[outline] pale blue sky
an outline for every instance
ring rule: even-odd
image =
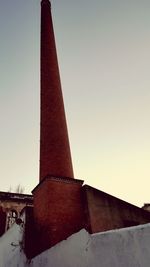
[[[86,183],[130,202],[141,206],[145,202],[150,202],[149,188],[150,180],[150,79],[149,71],[150,59],[150,0],[95,0],[91,1],[87,0],[76,1],[70,0],[52,0],[52,9],[62,84],[71,146],[75,177],[84,179]],[[40,0],[0,0],[0,121],[1,128],[0,143],[0,190],[7,190],[11,185],[14,190],[18,183],[25,187],[25,192],[30,192],[38,182],[39,142],[39,64]]]

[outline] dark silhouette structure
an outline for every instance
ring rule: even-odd
[[[26,255],[30,258],[53,246],[73,234],[84,228],[90,233],[95,233],[103,231],[136,225],[150,222],[150,213],[126,202],[109,195],[101,191],[87,185],[83,185],[83,181],[74,178],[71,157],[62,93],[60,79],[57,57],[55,41],[51,13],[51,5],[49,0],[42,0],[41,3],[41,114],[40,137],[40,182],[33,191],[33,207],[26,207],[25,246]],[[2,219],[0,222],[0,228],[3,221],[3,213],[0,209],[0,215]]]
[[[64,107],[58,64],[54,34],[50,9],[50,2],[47,0],[43,0],[41,3],[41,116],[40,139],[40,182],[47,175],[69,177],[74,178],[73,172],[70,149]]]
[[[67,237],[83,228],[87,229],[90,233],[94,233],[107,230],[145,223],[150,221],[150,214],[145,211],[118,199],[98,190],[88,186],[83,186],[83,181],[77,179],[73,179],[73,174],[66,122],[60,80],[53,27],[51,13],[51,6],[49,0],[42,0],[41,3],[41,132],[40,155],[40,182],[33,191],[34,201],[33,217],[35,225],[36,239],[38,245],[34,252],[36,254],[50,247],[67,238]]]

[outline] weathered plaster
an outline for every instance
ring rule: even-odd
[[[150,259],[150,224],[138,226],[96,234],[90,235],[84,229],[68,238],[68,239],[61,242],[55,246],[39,255],[31,260],[27,260],[22,248],[23,233],[23,229],[22,225],[15,225],[4,235],[0,239],[0,267],[57,267],[100,267],[149,267]]]

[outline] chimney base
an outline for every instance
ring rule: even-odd
[[[71,178],[60,177],[46,176],[41,183],[37,185],[33,191],[34,203],[34,219],[36,227],[35,231],[37,232],[39,243],[39,251],[36,253],[38,254],[47,249],[53,246],[59,242],[65,239],[74,233],[78,232],[80,230],[84,227],[84,215],[82,187],[83,181]]]

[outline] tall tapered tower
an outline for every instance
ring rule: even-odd
[[[57,56],[56,49],[54,33],[51,12],[51,5],[49,0],[42,0],[41,3],[41,114],[40,137],[40,181],[46,176],[48,175],[73,178],[73,172],[70,149],[64,107],[60,78]]]
[[[51,5],[49,0],[42,0],[41,3],[41,114],[40,137],[40,182],[33,191],[34,201],[34,216],[36,236],[38,237],[38,248],[36,254],[52,246],[65,239],[72,234],[80,230],[83,226],[82,186],[83,181],[81,180],[74,179],[72,165],[65,114],[60,79],[58,64],[55,41],[51,13]]]

